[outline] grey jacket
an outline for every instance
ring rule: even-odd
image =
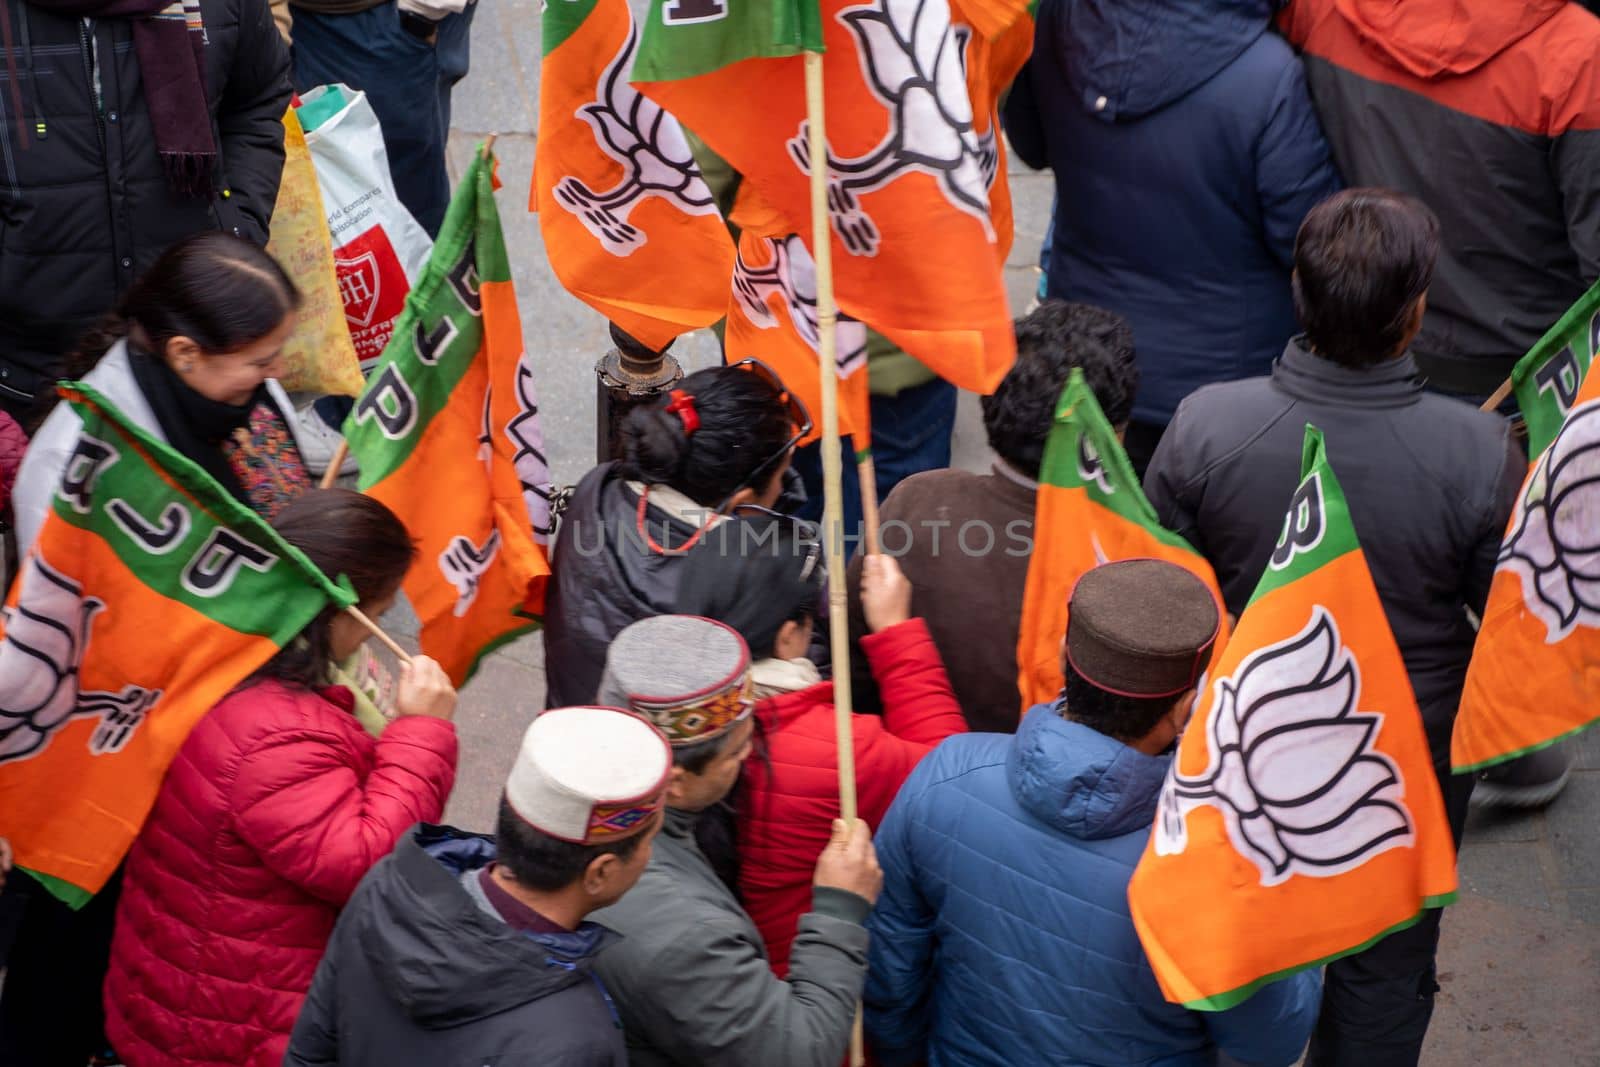
[[[649,866],[638,884],[618,903],[590,917],[624,936],[622,941],[600,952],[594,968],[617,1004],[627,1036],[631,1067],[675,1064],[713,1067],[838,1067],[845,1054],[866,968],[868,902],[853,894],[833,889],[816,889],[812,911],[801,918],[787,981],[772,973],[758,930],[726,886],[718,879],[692,837],[696,815],[669,808]]]
[[[1383,606],[1405,662],[1437,764],[1447,762],[1451,732],[1476,634],[1466,611],[1482,612],[1507,522],[1527,464],[1502,420],[1462,402],[1427,393],[1411,356],[1355,371],[1310,354],[1296,338],[1266,377],[1204,387],[1181,403],[1147,470],[1144,487],[1163,524],[1188,538],[1213,565],[1229,611],[1241,612],[1265,568],[1299,477],[1305,424],[1321,429]]]

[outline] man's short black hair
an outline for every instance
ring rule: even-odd
[[[594,845],[584,845],[563,841],[544,833],[521,818],[502,794],[499,807],[496,830],[497,862],[505,867],[520,885],[540,892],[555,892],[570,886],[579,879],[594,860],[609,853],[625,861],[630,858],[649,833],[644,830],[618,841]]]
[[[1138,697],[1115,694],[1094,685],[1077,672],[1069,661],[1064,666],[1063,709],[1067,718],[1087,726],[1116,740],[1131,744],[1146,736],[1176,704],[1178,697]],[[1181,696],[1188,700],[1189,693]]]
[[[1311,209],[1301,226],[1296,239],[1293,293],[1296,312],[1315,353],[1346,367],[1364,367],[1400,356],[1416,305],[1431,284],[1439,248],[1439,223],[1433,212],[1419,200],[1385,188],[1357,188],[1341,191]]]
[[[1119,426],[1129,421],[1139,380],[1131,328],[1121,316],[1096,306],[1051,299],[1014,323],[1018,359],[992,395],[981,398],[983,417],[990,445],[1005,462],[1029,477],[1037,478],[1056,403],[1073,367],[1081,367],[1087,383],[1111,425]]]

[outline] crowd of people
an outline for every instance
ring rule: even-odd
[[[106,889],[74,911],[0,849],[0,1063],[25,1067],[492,1063],[838,1066],[859,1020],[872,1064],[1259,1064],[1394,1067],[1419,1063],[1434,1004],[1440,910],[1348,957],[1269,982],[1225,1012],[1168,1003],[1136,933],[1126,893],[1211,650],[1257,586],[1301,474],[1303,427],[1320,427],[1416,696],[1457,846],[1470,802],[1540,807],[1560,795],[1571,757],[1558,745],[1478,776],[1451,774],[1450,742],[1476,629],[1527,460],[1514,412],[1478,408],[1529,346],[1600,274],[1600,20],[1574,2],[1467,0],[1042,0],[1034,54],[1003,105],[1014,154],[1056,177],[1042,302],[1016,320],[1017,361],[981,409],[994,466],[986,473],[949,469],[948,387],[918,375],[873,400],[900,459],[882,479],[884,552],[856,552],[847,569],[857,818],[841,818],[824,542],[802,514],[812,416],[758,358],[700,371],[626,415],[619,453],[577,483],[554,538],[542,637],[548,694],[503,712],[530,719],[488,832],[439,825],[458,773],[457,694],[436,662],[414,655],[385,687],[355,617],[331,606],[216,705],[184,741],[131,851]],[[373,93],[401,199],[431,233],[443,218],[450,89],[464,75],[472,2],[290,0],[276,26],[268,0],[186,0],[187,23],[158,1],[6,0],[5,194],[0,201],[0,480],[16,552],[36,538],[81,427],[72,408],[52,406],[55,380],[80,376],[145,432],[191,461],[327,575],[345,577],[366,617],[393,606],[416,549],[385,504],[347,489],[315,488],[301,442],[335,432],[339,404],[297,407],[276,381],[301,295],[264,246],[283,149],[280,119],[294,89],[337,80]],[[1162,525],[1186,538],[1215,569],[1223,605],[1186,569],[1148,558],[1094,567],[1071,589],[1058,698],[1023,709],[1016,652],[1042,462],[1058,396],[1077,371],[1120,436]],[[980,552],[956,538],[969,523],[989,531]]]

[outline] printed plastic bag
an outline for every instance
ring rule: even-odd
[[[419,277],[431,253],[432,240],[401,203],[394,188],[379,122],[364,93],[339,84],[318,87],[303,95],[298,112],[317,175],[334,251],[334,260],[350,334],[364,371],[369,371],[387,343],[412,283]]]
[[[357,397],[365,385],[348,327],[324,209],[312,160],[296,113],[291,107],[284,115],[285,160],[267,250],[283,266],[300,291],[302,300],[296,326],[282,350],[285,369],[279,380],[286,390],[320,395],[337,394]]]

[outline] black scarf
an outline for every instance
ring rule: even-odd
[[[248,507],[252,502],[222,449],[236,430],[247,427],[252,410],[259,404],[272,402],[264,381],[245,404],[233,405],[208,399],[187,386],[168,365],[137,346],[130,340],[128,344],[129,361],[136,382],[148,402],[167,441],[174,449],[199,465],[229,492]]]

